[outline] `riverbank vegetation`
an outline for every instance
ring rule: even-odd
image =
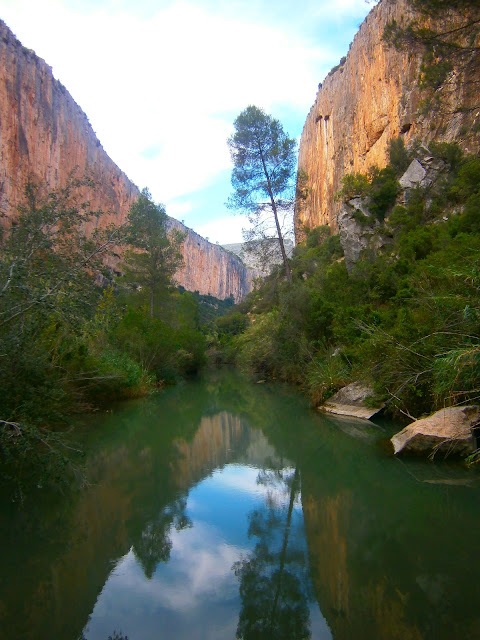
[[[339,198],[344,199],[361,196],[368,215],[357,210],[352,214],[362,216],[362,225],[369,228],[373,241],[348,272],[339,237],[323,226],[306,231],[306,240],[296,247],[290,265],[294,281],[291,285],[276,271],[227,317],[217,321],[219,341],[227,358],[260,377],[272,377],[301,385],[316,405],[321,404],[340,387],[357,379],[372,384],[375,394],[371,402],[384,401],[392,414],[414,417],[444,406],[479,401],[480,384],[480,157],[463,153],[455,144],[433,143],[425,153],[436,168],[434,180],[416,188],[401,189],[398,179],[413,158],[418,157],[419,147],[407,150],[395,140],[390,147],[391,164],[382,170],[372,169],[367,176],[346,176]]]
[[[25,190],[25,200],[12,227],[1,239],[0,268],[0,454],[0,479],[16,485],[12,495],[19,497],[27,486],[41,486],[48,480],[56,482],[65,480],[72,466],[67,454],[67,441],[60,432],[68,426],[71,414],[101,407],[117,399],[140,396],[163,384],[174,382],[198,370],[205,361],[205,338],[199,330],[199,296],[174,288],[173,274],[181,263],[181,234],[168,228],[164,208],[152,202],[148,192],[143,191],[123,226],[105,227],[101,222],[102,212],[93,210],[81,197],[85,190],[95,188],[91,181],[73,177],[64,189],[50,190],[44,186],[29,184]],[[118,275],[113,279],[112,265]]]

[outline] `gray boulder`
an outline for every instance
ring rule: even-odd
[[[474,428],[480,423],[480,406],[466,406],[464,407],[450,407],[439,411],[426,418],[418,420],[409,425],[391,438],[395,454],[404,453],[411,453],[432,456],[441,451],[445,457],[450,454],[461,455],[468,455],[477,449]]]
[[[373,408],[364,406],[366,398],[373,395],[373,389],[358,382],[355,382],[342,388],[323,405],[319,408],[328,413],[345,416],[350,416],[359,418],[370,419],[381,410],[383,406]]]
[[[400,185],[405,189],[412,188],[423,184],[427,174],[427,171],[417,159],[414,159],[399,180]]]

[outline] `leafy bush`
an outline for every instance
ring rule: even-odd
[[[342,188],[336,195],[336,200],[348,200],[356,196],[365,197],[370,193],[370,181],[366,175],[359,173],[346,174],[342,179]]]
[[[402,138],[393,138],[388,145],[387,151],[389,158],[389,162],[394,171],[397,176],[401,176],[407,169],[410,163],[410,156],[406,149]]]
[[[394,204],[399,191],[399,186],[394,169],[390,165],[381,170],[375,169],[371,170],[371,182],[368,194],[370,199],[369,208],[372,214],[380,220],[383,220],[387,212]]]

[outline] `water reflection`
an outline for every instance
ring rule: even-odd
[[[191,488],[187,495],[167,505],[154,520],[147,523],[130,550],[117,564],[105,584],[83,633],[88,640],[102,639],[113,624],[137,640],[148,638],[161,627],[163,638],[234,638],[310,638],[310,587],[306,558],[306,548],[300,497],[300,475],[297,469],[271,467],[276,454],[261,433],[250,430],[244,421],[225,411],[217,415],[202,418],[199,429],[191,442],[176,438],[175,445],[182,453],[175,466],[186,471],[190,479],[206,476]],[[183,488],[186,475],[179,473],[177,482]],[[232,462],[241,453],[242,464]],[[213,461],[217,468],[208,473]],[[261,460],[264,467],[253,466]]]
[[[277,469],[273,471],[262,470],[257,481],[269,489],[267,504],[249,514],[249,537],[258,539],[253,552],[234,565],[234,571],[240,582],[240,594],[242,603],[237,630],[237,637],[247,640],[276,638],[281,639],[310,639],[310,614],[308,604],[311,594],[303,532],[303,521],[298,510],[294,519],[294,503],[299,503],[300,489],[300,478],[298,469],[291,470]],[[277,498],[286,492],[288,496],[287,509],[282,509]],[[301,534],[294,530],[297,526],[301,529]]]
[[[480,637],[479,588],[474,552],[480,533],[478,473],[447,466],[398,461],[375,449],[376,433],[310,412],[299,397],[279,385],[252,385],[234,372],[214,374],[206,380],[163,392],[160,397],[124,405],[84,433],[90,488],[58,499],[42,493],[22,512],[14,512],[5,504],[0,511],[0,639],[77,640],[83,630],[86,640],[106,640],[115,628],[133,640],[149,638],[315,638],[342,640],[445,640]]]
[[[156,568],[159,563],[168,561],[170,557],[170,553],[173,545],[170,534],[172,529],[178,532],[182,530],[193,526],[191,520],[185,513],[186,505],[186,498],[181,498],[164,508],[156,519],[148,524],[138,537],[133,543],[132,549],[135,556],[141,565],[145,575],[150,580]]]

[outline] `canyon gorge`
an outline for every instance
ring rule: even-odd
[[[407,47],[399,49],[389,45],[383,39],[385,27],[394,21],[400,25],[412,20],[427,20],[414,12],[409,0],[382,0],[368,15],[359,28],[348,53],[319,86],[315,101],[307,117],[301,138],[299,152],[299,175],[295,213],[296,241],[303,239],[305,229],[327,224],[338,232],[338,214],[342,203],[335,200],[335,194],[341,189],[343,176],[352,173],[367,173],[371,166],[382,168],[388,163],[388,144],[393,138],[401,137],[407,146],[414,141],[427,144],[430,140],[450,142],[455,141],[467,152],[478,152],[480,147],[478,93],[480,75],[479,52],[473,53],[468,64],[452,69],[444,83],[448,88],[445,108],[440,112],[424,108],[425,93],[419,81],[423,55],[421,48]],[[440,19],[434,26],[440,30],[444,27]],[[436,93],[445,88],[438,86]]]
[[[92,128],[86,115],[61,83],[54,78],[51,68],[31,50],[24,47],[4,22],[0,22],[0,224],[7,229],[17,214],[17,206],[21,204],[25,185],[29,179],[54,189],[64,186],[73,170],[80,176],[87,173],[97,184],[96,188],[84,194],[92,209],[105,211],[100,222],[101,226],[123,224],[130,208],[140,191],[108,156]],[[176,275],[176,282],[188,290],[213,295],[221,300],[232,295],[236,301],[241,300],[251,288],[252,276],[240,259],[216,245],[209,242],[178,221],[170,218],[169,224],[187,234],[183,245],[184,265]],[[91,233],[94,221],[87,225],[86,232]]]

